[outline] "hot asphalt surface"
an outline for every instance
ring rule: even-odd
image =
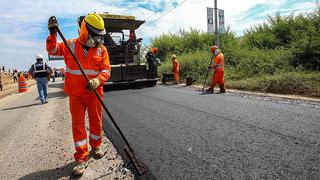
[[[245,97],[235,94],[228,94],[200,95],[199,91],[190,88],[171,86],[159,86],[151,88],[134,89],[106,92],[105,101],[112,114],[136,152],[149,168],[149,172],[139,179],[320,179],[320,104],[312,104],[260,98],[256,97]],[[122,149],[123,145],[119,137],[114,135],[114,130],[105,114],[104,127],[112,142]]]

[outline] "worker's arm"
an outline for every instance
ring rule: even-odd
[[[29,70],[28,73],[32,75],[33,74],[35,70],[34,71],[34,66],[32,65]]]
[[[32,65],[29,70],[28,72],[34,79],[35,77],[35,71],[34,67],[35,69],[34,65]]]
[[[109,56],[107,51],[105,47],[102,47],[102,61],[100,69],[101,69],[100,74],[98,76],[98,80],[99,78],[100,85],[102,85],[109,80],[111,74],[111,70]]]
[[[54,72],[53,71],[52,69],[46,62],[45,64],[45,68],[49,76],[50,75]]]
[[[47,38],[46,43],[46,47],[48,54],[58,56],[62,56],[64,53],[64,48],[65,50],[64,46],[65,46],[63,42],[62,43],[58,43],[57,40],[57,34],[50,34]]]

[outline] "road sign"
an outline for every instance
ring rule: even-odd
[[[214,31],[214,23],[213,12],[213,8],[207,7],[207,30],[209,33],[213,33]]]
[[[50,61],[60,61],[64,60],[64,57],[62,56],[56,56],[48,55],[49,58],[47,59]]]
[[[221,33],[221,34],[225,32],[225,23],[224,14],[224,10],[220,9],[218,10],[219,20],[219,33]]]

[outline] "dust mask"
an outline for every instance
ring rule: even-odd
[[[103,38],[103,36],[91,36],[89,33],[88,38],[88,40],[86,42],[86,46],[89,47],[98,47],[99,45],[104,43]]]
[[[216,49],[213,54],[215,55],[213,56],[217,56],[219,52],[219,51],[220,50]]]

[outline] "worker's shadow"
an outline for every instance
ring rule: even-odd
[[[5,111],[17,109],[23,108],[27,108],[33,106],[41,105],[40,101],[39,103],[35,103],[27,105],[19,106],[8,108],[3,109],[0,111]]]
[[[48,87],[51,88],[58,88],[63,89],[64,87],[64,83],[51,83],[53,84],[48,84]]]
[[[50,92],[52,93],[48,93],[47,97],[50,102],[50,99],[63,99],[67,97],[67,95],[63,92]],[[40,100],[38,96],[37,98],[34,99],[36,100]]]
[[[182,89],[187,87],[191,87],[184,84],[180,84],[168,83],[164,83],[166,84],[161,84],[162,86],[167,87],[172,87],[178,89]]]
[[[50,92],[52,93],[48,93],[48,98],[50,99],[51,98],[55,98],[62,99],[67,97],[67,95],[63,92]]]
[[[197,90],[199,93],[199,95],[224,95],[218,92],[216,92],[210,93],[206,92],[206,90],[202,91],[203,90]]]
[[[58,168],[46,170],[35,172],[31,173],[20,178],[18,179],[21,180],[26,180],[43,179],[62,179],[60,178],[67,179],[78,179],[81,177],[75,177],[71,176],[73,167],[75,167],[75,162],[70,162],[72,163],[67,164],[64,166]]]

